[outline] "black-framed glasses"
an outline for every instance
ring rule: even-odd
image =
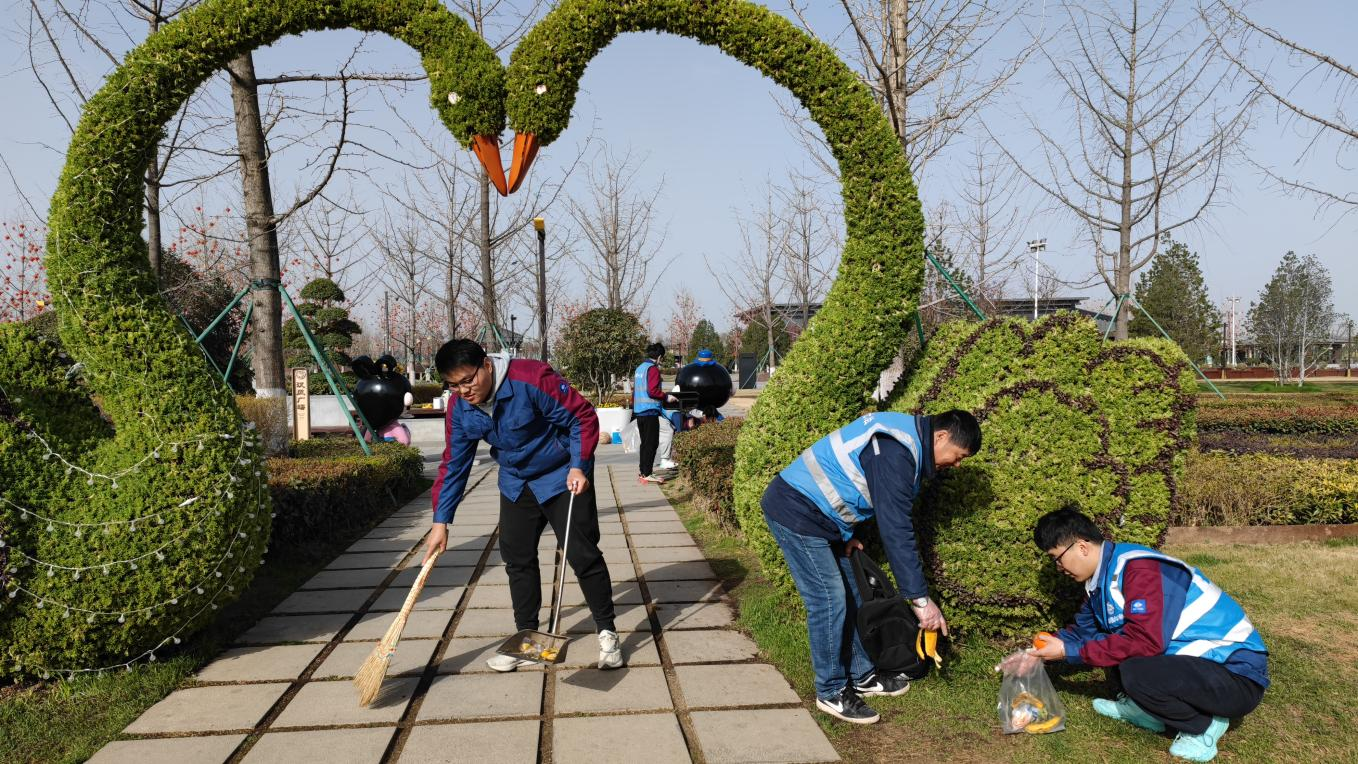
[[[449,386],[454,388],[463,389],[468,388],[473,385],[482,370],[483,366],[478,366],[472,374],[459,381],[448,381]]]
[[[1062,567],[1061,561],[1065,554],[1079,542],[1078,539],[1069,545],[1058,555],[1053,558],[1053,563],[1058,567]]]

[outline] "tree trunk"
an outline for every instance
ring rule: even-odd
[[[889,0],[890,48],[889,54],[885,58],[892,73],[887,84],[892,92],[890,110],[894,128],[903,150],[908,150],[907,126],[908,108],[908,78],[906,53],[909,49],[908,36],[908,12],[909,0]]]
[[[1138,58],[1139,6],[1133,3],[1128,65],[1128,87],[1125,99],[1126,104],[1122,151],[1122,178],[1120,192],[1119,248],[1115,276],[1115,287],[1119,297],[1130,294],[1133,188],[1133,143],[1136,124],[1134,108],[1137,96],[1136,87],[1136,77]],[[1128,300],[1121,300],[1122,306],[1115,318],[1115,340],[1127,340],[1129,335],[1130,304]]]
[[[157,281],[160,282],[162,271],[162,241],[160,199],[160,185],[157,178],[158,168],[158,156],[153,156],[148,165],[145,187],[148,259],[149,267]]]
[[[245,53],[231,61],[227,66],[231,76],[232,98],[241,164],[246,227],[250,258],[250,277],[253,282],[278,283],[281,277],[274,210],[272,202],[267,162],[267,148],[262,126],[255,73],[251,53]],[[252,318],[252,363],[256,394],[263,398],[285,396],[281,316],[281,296],[276,288],[255,289],[251,296],[254,306]]]
[[[482,302],[485,321],[490,330],[488,336],[488,344],[495,350],[501,350],[498,331],[498,309],[492,258],[490,209],[491,199],[490,195],[491,183],[483,167],[480,174],[480,233],[479,242],[482,289]]]
[[[460,284],[457,279],[458,267],[455,257],[457,252],[454,232],[455,208],[454,201],[450,192],[448,206],[448,225],[446,243],[446,318],[448,323],[447,336],[450,340],[457,336],[456,303],[456,298],[460,296]]]

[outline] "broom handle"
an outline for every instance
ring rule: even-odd
[[[562,595],[564,588],[564,572],[567,559],[566,555],[569,542],[575,494],[571,493],[568,505],[568,512],[563,537],[562,558],[558,565],[557,578],[558,579],[556,596],[553,604],[552,623],[550,632],[556,635],[558,625]]]
[[[407,617],[414,606],[419,595],[437,560],[439,553],[437,552],[425,561],[411,589],[406,598],[398,617],[403,620]]]

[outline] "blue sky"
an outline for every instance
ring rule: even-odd
[[[670,314],[663,296],[682,286],[694,291],[706,315],[721,328],[729,327],[730,301],[710,283],[705,260],[720,268],[740,246],[735,211],[756,204],[765,178],[782,178],[789,169],[812,169],[804,150],[794,139],[774,101],[775,87],[760,75],[714,50],[684,39],[644,33],[619,39],[592,62],[584,77],[573,125],[541,158],[534,172],[550,177],[590,132],[616,149],[630,149],[645,159],[639,178],[643,188],[664,181],[658,209],[668,231],[660,259],[669,263],[651,306],[652,325],[663,327]],[[1230,186],[1203,223],[1178,235],[1200,254],[1213,300],[1243,295],[1245,305],[1259,291],[1284,251],[1314,252],[1331,269],[1339,309],[1358,316],[1357,217],[1318,212],[1314,201],[1283,196],[1248,165],[1238,160],[1229,171]],[[0,149],[23,189],[41,209],[56,182],[67,132],[29,72],[25,51],[17,43],[0,56],[0,97],[7,106],[0,132]],[[1310,46],[1346,59],[1358,34],[1358,14],[1351,3],[1331,0],[1294,3],[1262,0],[1251,7],[1254,18]],[[1021,155],[1032,147],[1016,115],[1019,108],[1060,123],[1064,117],[1042,62],[1030,61],[983,117]],[[1049,238],[1048,264],[1070,279],[1091,271],[1090,255],[1071,219],[1032,196],[1024,210],[1023,238]],[[356,34],[331,31],[283,41],[256,57],[260,75],[291,71],[318,71],[350,50]],[[1248,152],[1257,162],[1288,169],[1304,143],[1265,109],[1248,137]],[[971,140],[963,137],[918,180],[927,205],[949,197],[962,181]],[[378,205],[377,185],[399,185],[405,169],[366,158],[345,178],[356,198]],[[414,55],[398,43],[372,38],[357,68],[386,71],[418,68]],[[1343,191],[1352,178],[1334,152],[1321,150],[1300,171],[1312,180]],[[368,97],[362,117],[372,142],[405,130],[381,98]],[[423,83],[387,98],[407,119],[432,130]],[[13,184],[0,174],[0,214],[9,221],[29,217]],[[274,171],[276,199],[305,184],[304,174],[286,157]],[[839,33],[843,25],[829,0],[818,0],[814,17],[821,34]],[[15,44],[21,39],[27,3],[8,0],[6,34]],[[226,188],[205,191],[204,206],[239,206]],[[104,65],[87,51],[81,60],[92,81]],[[996,57],[1013,48],[1018,36],[1010,33],[995,42]],[[1073,291],[1102,299],[1107,293],[1100,284]],[[1023,297],[1028,289],[1015,282],[1013,293]],[[549,224],[566,210],[548,212]]]

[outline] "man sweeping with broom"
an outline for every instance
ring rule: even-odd
[[[615,627],[610,574],[598,545],[600,536],[595,495],[591,482],[593,455],[600,434],[594,407],[545,362],[489,354],[475,341],[460,339],[446,342],[435,355],[435,367],[453,392],[445,420],[446,445],[433,490],[434,517],[425,560],[446,550],[448,524],[452,522],[467,483],[478,441],[486,440],[498,465],[501,499],[499,548],[506,567],[517,630],[538,629],[541,604],[541,584],[537,548],[541,534],[550,523],[561,546],[570,512],[569,542],[565,553],[589,606],[598,632],[600,669],[622,667],[623,657]],[[486,662],[493,671],[508,672],[531,662],[511,655],[497,655]]]

